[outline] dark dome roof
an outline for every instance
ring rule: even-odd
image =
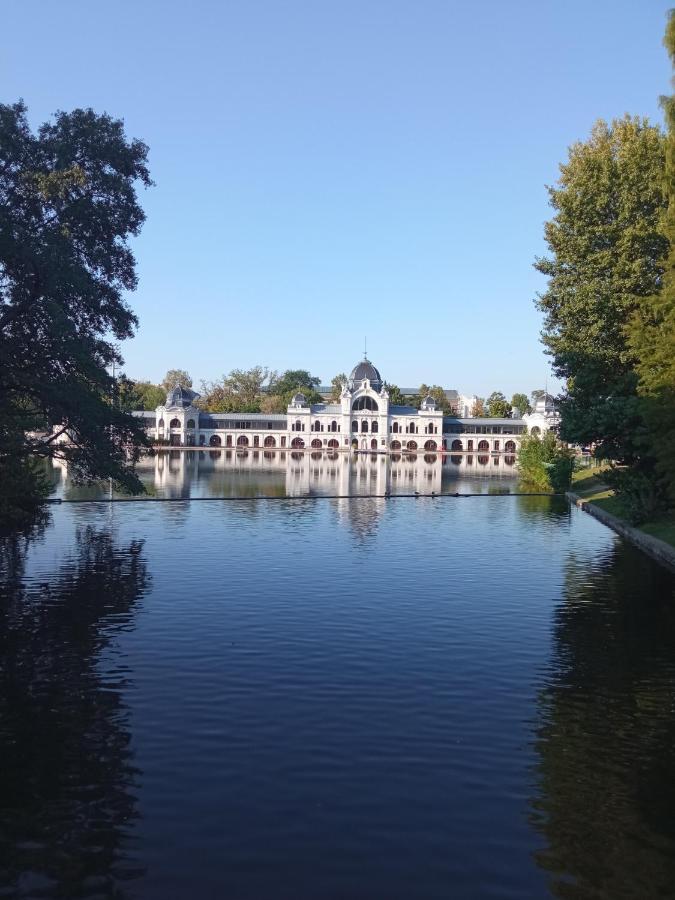
[[[424,399],[422,405],[429,408],[436,408],[436,401],[431,395],[427,395]]]
[[[380,374],[376,367],[368,360],[364,359],[355,366],[350,375],[350,380],[354,382],[364,381],[365,379],[369,380],[371,384],[376,390],[380,390],[383,382]]]
[[[192,405],[193,400],[199,398],[199,394],[189,389],[176,384],[174,388],[168,391],[165,403],[165,408],[172,408],[179,407],[186,408]]]

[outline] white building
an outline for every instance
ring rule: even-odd
[[[148,434],[157,442],[173,446],[315,450],[354,450],[370,452],[432,452],[516,454],[522,436],[529,430],[540,434],[557,427],[558,419],[551,397],[547,395],[539,401],[533,413],[519,418],[474,418],[444,415],[431,397],[426,397],[419,408],[390,404],[386,388],[378,370],[369,360],[365,359],[355,366],[342,392],[339,403],[308,404],[302,393],[295,394],[285,414],[206,413],[193,404],[199,395],[179,386],[170,391],[164,404],[155,410],[133,413],[143,419]]]

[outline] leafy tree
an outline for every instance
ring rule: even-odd
[[[532,407],[528,399],[527,393],[514,393],[511,400],[511,405],[513,409],[519,410],[521,414],[527,414],[532,412]]]
[[[114,342],[132,336],[137,322],[123,295],[136,287],[135,261],[127,240],[139,233],[145,217],[137,201],[136,184],[151,185],[144,143],[126,138],[122,122],[88,109],[60,112],[34,134],[28,125],[25,104],[0,105],[0,373],[0,490],[3,512],[22,508],[25,483],[33,484],[40,494],[31,459],[58,456],[67,457],[72,472],[83,477],[110,477],[129,490],[143,490],[132,468],[140,447],[148,444],[141,426],[113,401],[115,383],[107,368],[122,360]],[[72,442],[66,445],[58,441],[65,434]]]
[[[135,408],[139,410],[154,410],[158,406],[164,404],[166,397],[166,393],[162,386],[154,384],[148,381],[136,381],[134,384],[134,392],[138,404]]]
[[[487,414],[485,408],[485,399],[478,397],[476,397],[472,405],[471,410],[471,416],[477,418],[485,417]]]
[[[117,400],[120,408],[127,411],[142,410],[154,410],[158,406],[164,403],[166,398],[166,391],[160,386],[147,381],[135,381],[122,374],[117,381]]]
[[[625,331],[628,321],[660,285],[668,243],[659,226],[666,202],[663,186],[665,143],[662,132],[645,120],[627,116],[610,124],[598,120],[588,141],[571,146],[567,162],[562,165],[559,183],[548,190],[555,216],[544,228],[551,256],[537,260],[535,267],[549,279],[547,289],[536,301],[545,315],[543,339],[557,375],[566,380],[566,392],[561,401],[561,435],[566,441],[599,444],[599,456],[649,467],[644,450],[644,425],[636,395],[635,354],[629,346]]]
[[[521,442],[518,457],[518,467],[521,480],[529,490],[563,492],[570,487],[574,461],[572,452],[561,446],[553,432],[547,431],[542,438],[536,435],[525,435]]]
[[[487,407],[487,413],[488,417],[507,418],[511,416],[511,406],[502,392],[493,392],[487,399],[486,403]]]
[[[271,381],[269,390],[271,394],[284,398],[284,411],[294,395],[299,392],[304,394],[308,403],[320,403],[324,401],[317,389],[320,384],[320,379],[311,375],[307,370],[287,370],[280,377],[276,377]]]
[[[170,369],[167,372],[161,384],[165,397],[167,392],[178,386],[188,389],[192,389],[193,381],[187,370],[177,369]]]
[[[389,401],[391,405],[405,405],[405,398],[402,394],[398,386],[385,382],[384,386],[389,394]]]
[[[307,394],[315,394],[320,384],[320,379],[311,375],[307,370],[287,370],[279,377],[274,379],[270,386],[270,392],[276,394],[284,394],[301,392]]]
[[[336,403],[340,401],[341,396],[344,386],[348,380],[346,375],[344,373],[340,373],[331,380],[331,402]]]
[[[665,486],[671,503],[675,504],[675,334],[675,94],[661,98],[667,129],[663,190],[667,200],[667,207],[663,216],[661,227],[669,243],[669,253],[665,262],[663,279],[659,290],[645,297],[630,319],[626,330],[631,354],[635,356],[642,412],[649,432],[648,436],[649,448],[656,461],[657,480]],[[671,61],[675,66],[675,11],[670,11],[664,42]],[[650,495],[648,485],[645,494]]]

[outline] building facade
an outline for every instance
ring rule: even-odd
[[[178,386],[169,392],[165,403],[154,411],[141,411],[133,414],[142,419],[148,435],[158,443],[178,447],[208,447],[346,451],[410,453],[422,452],[483,453],[516,454],[523,435],[529,431],[540,434],[557,428],[558,418],[552,398],[547,395],[539,400],[533,413],[517,418],[468,418],[444,415],[431,397],[426,397],[418,408],[390,404],[387,390],[378,370],[369,360],[365,359],[355,366],[343,389],[339,403],[309,404],[302,393],[295,394],[285,414],[207,413],[194,406],[199,394]]]

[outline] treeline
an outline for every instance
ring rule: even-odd
[[[293,396],[299,392],[303,393],[308,403],[320,403],[325,399],[318,391],[321,380],[304,369],[286,371],[280,374],[261,365],[246,370],[236,369],[214,381],[201,380],[195,405],[207,412],[243,412],[280,413],[285,412]],[[134,380],[122,374],[118,381],[118,403],[124,411],[153,410],[165,401],[167,392],[177,385],[194,390],[193,380],[187,371],[180,369],[170,369],[160,384],[142,380]],[[476,398],[470,414],[477,417],[507,417],[532,412],[532,406],[525,393],[515,393],[509,403],[502,392],[493,392],[487,399]],[[440,386],[422,383],[415,394],[403,394],[397,385],[386,383],[391,405],[410,405],[418,409],[427,396],[431,396],[446,415],[458,415],[461,411]],[[332,379],[329,402],[337,403],[348,377],[342,372]],[[544,390],[534,390],[531,395],[533,403],[544,394]]]
[[[575,143],[560,168],[560,180],[549,192],[555,215],[544,227],[550,255],[536,261],[536,268],[549,278],[547,289],[535,301],[544,314],[543,339],[557,375],[565,380],[566,388],[560,400],[562,439],[569,442],[594,445],[595,456],[613,463],[610,479],[631,518],[638,523],[675,506],[675,97],[662,98],[667,131],[643,118],[627,115],[608,124],[599,119],[587,141]],[[671,59],[675,63],[675,16],[670,12],[664,42]]]

